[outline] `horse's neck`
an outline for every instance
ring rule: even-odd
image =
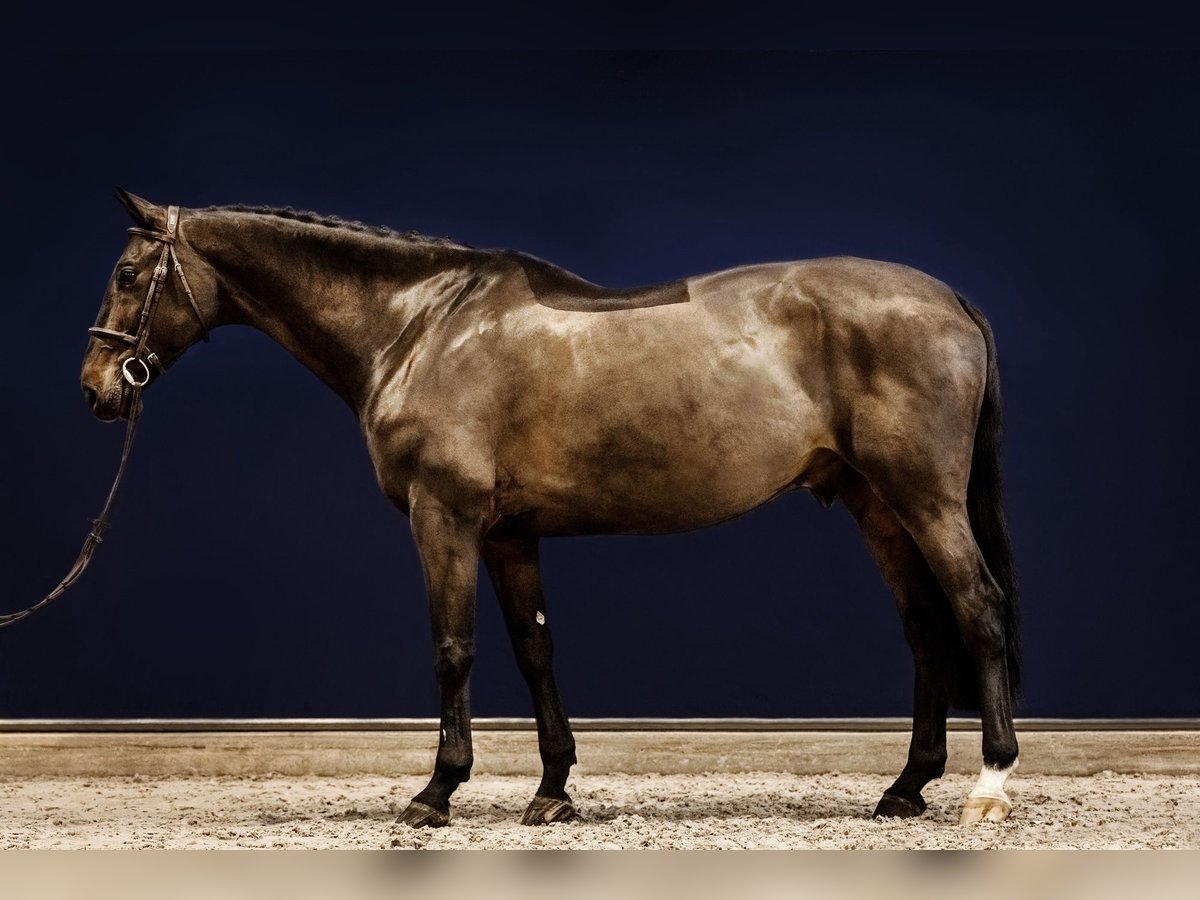
[[[220,287],[221,323],[250,325],[270,336],[340,395],[357,412],[370,390],[377,357],[418,311],[405,301],[414,286],[435,273],[462,265],[453,250],[350,232],[248,214],[239,218],[231,229],[232,218],[215,219],[192,229],[198,236],[194,243],[216,272]]]

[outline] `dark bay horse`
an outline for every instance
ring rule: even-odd
[[[876,806],[876,815],[908,817],[924,812],[923,787],[945,770],[947,706],[981,709],[984,768],[960,821],[1002,820],[1012,807],[1002,787],[1019,754],[1011,714],[1018,686],[1016,591],[1000,491],[998,379],[992,334],[984,316],[944,284],[906,266],[852,257],[747,266],[646,288],[608,291],[528,254],[487,250],[284,210],[226,207],[179,211],[118,193],[136,226],[110,280],[82,366],[81,385],[97,417],[126,418],[139,395],[126,382],[152,382],[209,329],[226,324],[250,324],[275,339],[344,399],[358,416],[382,490],[411,520],[429,597],[441,706],[441,731],[433,777],[398,820],[413,826],[446,825],[453,791],[469,777],[473,757],[467,681],[473,658],[477,567],[481,557],[498,594],[517,660],[534,702],[544,777],[521,821],[533,825],[575,816],[565,785],[576,748],[551,670],[552,644],[539,572],[539,539],[547,535],[678,532],[728,520],[793,489],[810,489],[826,506],[838,498],[853,514],[899,606],[916,667],[913,735],[907,765]],[[147,291],[161,298],[147,322]]]

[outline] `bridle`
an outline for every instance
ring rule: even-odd
[[[167,370],[158,355],[148,348],[151,325],[165,284],[172,267],[177,276],[190,306],[201,326],[204,340],[209,341],[209,331],[175,252],[176,233],[179,217],[179,207],[168,206],[165,231],[134,227],[127,232],[161,242],[162,247],[134,334],[98,327],[88,328],[89,334],[96,338],[132,345],[133,353],[121,362],[122,375],[128,392],[129,412],[122,453],[117,472],[100,514],[94,519],[77,558],[62,580],[46,597],[27,609],[0,617],[0,630],[31,614],[63,594],[85,572],[109,522],[110,513],[129,458],[141,410],[141,392],[152,379],[152,369],[161,375]]]
[[[179,213],[178,206],[169,206],[166,215],[166,227],[164,231],[135,227],[127,229],[128,233],[145,237],[163,244],[138,321],[135,334],[99,327],[88,328],[88,333],[97,338],[133,345],[133,353],[122,362],[121,368],[124,381],[135,390],[143,388],[151,381],[151,367],[160,374],[165,373],[165,367],[157,354],[147,348],[153,317],[169,274],[168,261],[178,278],[191,308],[202,329],[204,342],[209,341],[209,331],[175,252],[176,235]],[[141,367],[140,374],[133,373],[131,364]]]

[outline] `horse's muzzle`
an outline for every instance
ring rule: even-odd
[[[107,422],[128,418],[130,402],[129,392],[120,389],[112,390],[101,390],[89,383],[82,381],[81,386],[84,399],[96,417],[102,421]]]

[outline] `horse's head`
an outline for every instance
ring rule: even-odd
[[[116,263],[84,356],[80,380],[83,394],[98,418],[105,421],[128,416],[136,394],[165,371],[190,345],[207,338],[206,309],[210,315],[215,306],[215,285],[210,268],[186,247],[178,207],[162,208],[118,188],[117,198],[134,220],[127,245]]]

